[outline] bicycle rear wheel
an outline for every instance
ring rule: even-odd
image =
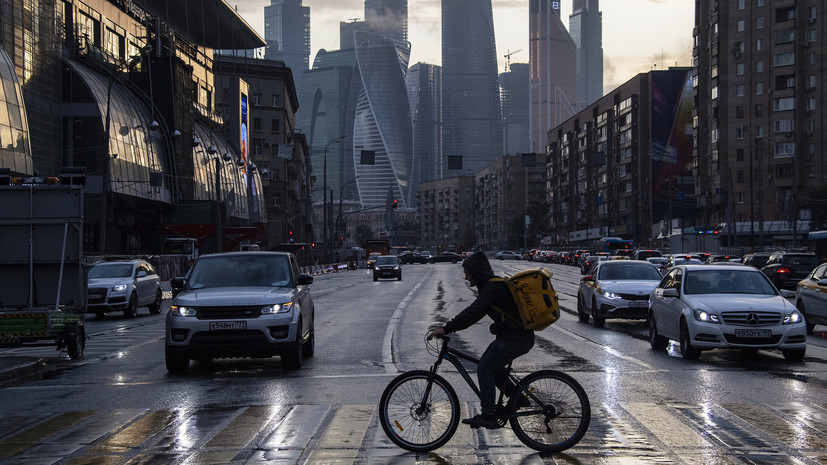
[[[401,448],[415,452],[427,452],[437,449],[449,441],[457,429],[459,422],[460,408],[457,395],[451,385],[441,376],[434,374],[429,395],[425,399],[425,394],[431,374],[423,370],[416,370],[401,374],[389,383],[382,395],[379,408],[380,422],[388,438]]]
[[[528,397],[531,405],[519,408],[510,418],[510,424],[516,436],[525,444],[533,449],[543,452],[558,452],[571,448],[580,441],[587,431],[590,421],[590,404],[587,394],[580,384],[570,376],[561,372],[550,370],[543,370],[527,375],[520,383],[533,395]]]

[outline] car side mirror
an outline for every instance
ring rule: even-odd
[[[138,271],[136,276],[137,278],[146,277],[147,275],[146,271],[140,270],[142,271]]]
[[[824,279],[820,279],[817,283],[817,285],[822,286],[827,286],[827,278],[822,278]]]
[[[665,297],[670,297],[677,298],[679,295],[678,289],[674,288],[667,288],[663,290],[662,296]]]
[[[170,284],[173,290],[174,289],[182,289],[185,287],[186,283],[185,279],[182,277],[175,277],[170,280]]]
[[[313,283],[314,279],[312,275],[306,274],[300,274],[297,279],[297,284],[300,285],[308,285]]]

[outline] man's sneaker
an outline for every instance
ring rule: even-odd
[[[467,419],[463,419],[461,423],[468,424],[472,428],[476,429],[482,427],[489,429],[494,429],[498,428],[497,419],[494,415],[482,414],[478,414],[473,417]]]

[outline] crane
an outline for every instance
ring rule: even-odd
[[[504,72],[508,72],[509,71],[510,63],[511,56],[523,50],[521,49],[517,49],[519,50],[513,51],[513,52],[509,50],[507,54],[504,55],[505,59],[506,57],[506,62]]]

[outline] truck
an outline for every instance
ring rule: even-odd
[[[0,261],[0,346],[40,345],[56,345],[58,350],[66,350],[70,359],[79,359],[83,354],[86,338],[84,324],[86,301],[86,282],[83,264],[83,185],[60,185],[56,177],[47,181],[36,177],[21,181],[17,178],[9,185],[0,185]]]
[[[365,241],[365,255],[367,258],[367,268],[372,269],[376,257],[382,255],[388,255],[390,251],[390,244],[388,240],[378,239],[369,239]]]

